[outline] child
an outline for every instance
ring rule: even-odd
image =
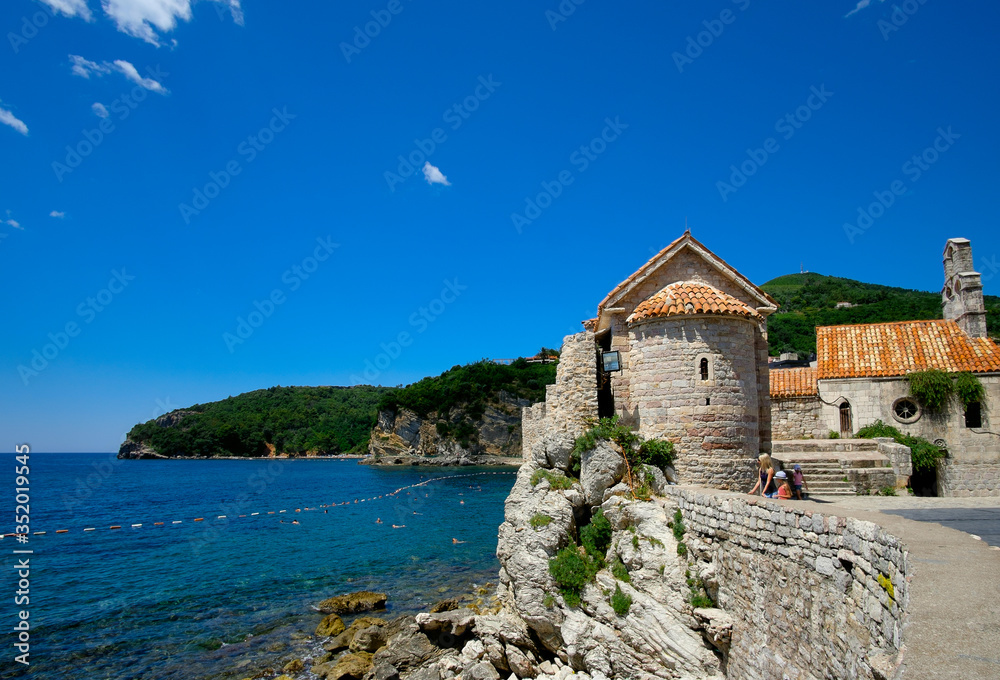
[[[758,456],[759,464],[757,482],[749,494],[754,495],[759,489],[761,496],[770,497],[769,493],[772,486],[772,481],[775,471],[771,460],[769,454],[761,454]]]
[[[802,491],[803,486],[808,487],[804,480],[800,465],[796,464],[793,469],[792,482],[794,491],[798,500],[803,500]]]
[[[787,475],[784,471],[780,471],[775,474],[775,479],[778,485],[778,492],[775,494],[778,499],[790,500],[792,497],[792,490],[789,484]]]

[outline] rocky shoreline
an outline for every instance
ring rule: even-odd
[[[723,679],[732,620],[713,605],[712,594],[717,588],[710,563],[688,554],[683,542],[683,525],[675,525],[677,500],[661,495],[668,483],[662,471],[649,467],[635,471],[648,485],[636,494],[622,453],[613,442],[601,441],[580,459],[579,478],[571,476],[573,440],[563,435],[549,437],[532,460],[526,461],[505,504],[505,522],[500,526],[497,552],[501,565],[499,585],[466,598],[440,603],[427,612],[387,620],[367,610],[348,624],[327,600],[317,608],[327,613],[310,642],[313,653],[286,662],[276,680],[491,680],[527,678],[601,680],[616,678],[715,680]],[[579,543],[587,544],[590,524],[606,526],[598,561],[575,588],[566,589],[565,573],[557,579],[552,564],[567,553],[591,560]],[[249,678],[275,678],[275,669]],[[374,607],[385,604],[376,597]]]

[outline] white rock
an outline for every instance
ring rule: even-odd
[[[478,660],[482,658],[485,652],[484,644],[478,640],[472,640],[467,642],[462,651],[462,655],[470,659]]]

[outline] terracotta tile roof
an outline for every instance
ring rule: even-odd
[[[683,235],[668,245],[635,272],[615,287],[598,306],[598,316],[611,299],[627,288],[638,279],[647,273],[659,259],[676,247],[685,242],[696,247],[715,260],[731,274],[733,278],[743,282],[748,289],[771,305],[777,307],[778,303],[768,294],[744,276],[691,235],[687,230]]]
[[[810,367],[779,369],[770,370],[770,394],[772,398],[781,398],[813,396],[818,394],[817,379],[817,369]]]
[[[821,327],[817,328],[818,379],[858,377],[899,376],[916,371],[936,369],[952,372],[968,371],[976,373],[1000,372],[1000,346],[986,338],[971,338],[953,321],[930,320],[874,324]]]
[[[594,318],[582,321],[584,328],[590,331],[595,331],[597,324],[598,320],[596,317]]]
[[[639,304],[628,318],[628,323],[634,323],[651,318],[684,315],[709,314],[735,316],[758,320],[762,319],[761,315],[755,310],[736,298],[702,282],[683,281],[670,284]]]

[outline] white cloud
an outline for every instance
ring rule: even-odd
[[[859,0],[855,8],[844,17],[847,18],[853,15],[866,8],[871,4],[872,0]],[[884,2],[884,0],[879,0],[879,2]]]
[[[163,85],[154,79],[142,77],[132,63],[122,60],[116,60],[112,62],[103,62],[99,64],[88,60],[78,55],[68,55],[73,65],[71,70],[73,74],[89,79],[92,74],[100,76],[116,71],[124,75],[127,79],[148,90],[164,95],[169,92]],[[94,110],[97,115],[101,115],[94,105]]]
[[[429,162],[425,162],[423,169],[423,173],[426,180],[429,184],[441,184],[447,186],[451,185],[446,176],[442,174],[439,168],[430,164]]]
[[[55,12],[61,13],[68,17],[79,16],[88,22],[92,19],[92,15],[88,6],[85,0],[40,0],[47,5]]]
[[[120,31],[160,47],[160,34],[170,32],[176,27],[178,20],[187,22],[192,18],[191,0],[102,0],[102,6],[106,15],[114,21]],[[240,0],[212,0],[229,7],[235,24],[243,25],[243,15]]]
[[[8,219],[2,223],[18,229],[23,230],[23,227],[16,221],[12,219]]]
[[[50,217],[57,218],[61,219],[65,217],[65,213],[60,211],[56,211],[54,210],[50,212]]]
[[[95,102],[92,106],[92,110],[98,117],[103,118],[108,118],[110,114],[105,106],[99,102]]]
[[[107,65],[102,65],[88,60],[78,55],[68,55],[73,65],[71,72],[75,75],[88,79],[92,73],[101,76],[112,71]]]
[[[113,63],[128,79],[148,90],[162,94],[166,94],[167,90],[157,81],[151,78],[143,78],[132,64],[123,60],[116,60]]]
[[[25,123],[17,118],[11,111],[0,107],[0,123],[7,125],[24,135],[28,135],[28,129]]]

